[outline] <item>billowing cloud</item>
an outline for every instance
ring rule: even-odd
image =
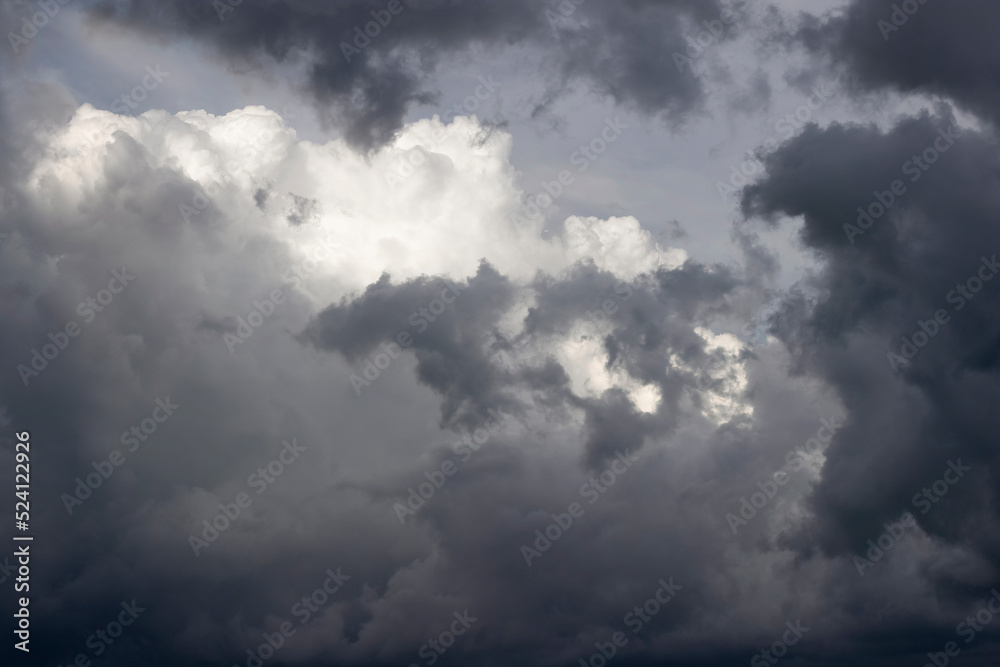
[[[89,27],[205,43],[244,73],[279,71],[295,76],[343,137],[310,142],[267,106],[120,115],[76,102],[56,74],[0,85],[0,361],[0,463],[14,469],[16,433],[31,431],[33,663],[240,665],[538,665],[614,664],[919,664],[956,642],[963,660],[990,663],[996,635],[984,619],[998,574],[995,421],[1000,349],[996,117],[987,26],[993,10],[966,4],[852,2],[822,17],[773,8],[754,15],[739,2],[444,3],[130,2],[88,4]],[[518,81],[546,85],[537,114],[574,89],[664,123],[681,165],[649,162],[642,141],[665,128],[650,122],[620,144],[630,174],[658,174],[607,199],[560,199],[558,221],[539,195],[527,198],[512,158],[524,137],[503,123],[463,115],[403,122],[459,60],[480,54],[516,54],[540,66]],[[779,95],[774,72],[797,85],[831,64],[841,97],[793,136],[759,150],[761,170],[742,191],[731,237],[712,247],[689,214],[714,181],[692,165],[724,143],[718,122],[689,146],[684,125],[738,68],[707,46],[742,35],[773,37],[774,24],[796,27],[780,44],[796,59],[755,68],[750,86]],[[651,217],[634,213],[662,178],[685,179],[693,194]],[[651,229],[684,217],[672,240]],[[382,18],[365,46],[352,40]],[[4,21],[22,11],[7,2]]]
[[[561,237],[541,239],[540,221],[525,220],[508,155],[511,137],[495,131],[485,143],[473,119],[419,121],[367,162],[338,140],[321,146],[298,140],[275,113],[251,106],[219,118],[203,112],[122,117],[83,105],[67,124],[50,127],[31,166],[16,182],[27,213],[4,246],[5,328],[6,411],[30,422],[41,404],[61,417],[37,425],[31,438],[54,444],[37,454],[51,471],[36,491],[60,500],[38,519],[61,533],[59,554],[41,559],[42,572],[73,566],[73,596],[51,589],[42,602],[83,640],[89,619],[126,597],[149,605],[147,635],[172,643],[178,659],[231,660],[291,615],[294,591],[311,592],[335,566],[351,577],[329,609],[288,648],[288,659],[397,660],[413,653],[455,611],[482,615],[482,636],[460,650],[501,655],[511,646],[545,639],[538,661],[577,650],[581,640],[562,636],[573,618],[513,629],[515,640],[497,634],[497,620],[523,614],[521,588],[539,611],[574,580],[570,575],[537,587],[536,568],[565,567],[562,555],[528,568],[519,547],[571,502],[594,503],[592,518],[558,547],[574,552],[611,520],[626,534],[639,530],[628,507],[645,493],[678,493],[656,479],[683,450],[668,444],[684,429],[712,430],[739,415],[718,411],[718,402],[743,402],[745,385],[718,379],[747,372],[738,346],[723,354],[712,325],[731,311],[742,282],[731,268],[705,266],[655,242],[635,218],[569,218]],[[640,566],[629,589],[642,603],[666,576],[693,587],[702,578],[688,553],[667,569],[661,560]],[[448,459],[463,469],[416,513],[395,510]],[[684,625],[682,610],[696,604],[694,594],[679,598],[663,631]],[[401,182],[387,176],[417,151],[426,158]],[[614,551],[609,543],[579,564],[581,577]],[[588,602],[611,620],[624,599]],[[278,568],[291,565],[264,584],[249,584],[258,569]],[[428,423],[414,408],[437,403],[441,423]],[[418,186],[435,182],[436,198],[417,203]],[[56,660],[79,646],[68,641],[49,650]],[[427,626],[399,633],[416,613]],[[178,612],[178,604],[203,610],[191,618]],[[224,603],[216,596],[220,585],[233,591]],[[494,555],[469,559],[489,543]],[[311,215],[288,219],[306,203]],[[132,574],[113,575],[124,562]]]

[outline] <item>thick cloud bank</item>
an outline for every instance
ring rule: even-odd
[[[707,83],[671,56],[731,6],[713,2],[405,2],[357,54],[339,46],[391,3],[152,2],[88,4],[96,23],[209,43],[235,64],[306,72],[306,88],[345,134],[324,144],[301,139],[277,112],[253,105],[216,116],[200,110],[119,115],[74,101],[41,83],[0,106],[0,426],[0,460],[13,470],[16,431],[31,428],[33,518],[31,611],[36,634],[30,664],[187,665],[715,665],[908,665],[959,657],[967,664],[995,664],[1000,536],[996,443],[1000,353],[1000,157],[989,7],[972,3],[856,1],[829,15],[770,13],[795,31],[781,43],[801,58],[800,79],[832,64],[843,96],[858,107],[900,100],[921,102],[875,124],[849,119],[813,124],[759,154],[762,170],[743,190],[731,239],[741,262],[708,264],[692,250],[666,246],[641,215],[570,215],[546,225],[544,195],[526,198],[511,159],[514,135],[474,116],[404,122],[406,110],[432,96],[430,80],[446,60],[479,49],[523,48],[538,56],[556,97],[576,84],[672,127],[698,113]],[[765,244],[787,229],[811,264],[778,291],[779,251]]]
[[[481,618],[455,653],[489,661],[537,644],[530,662],[570,659],[656,591],[660,577],[685,587],[641,644],[648,650],[692,631],[690,610],[720,592],[703,565],[725,572],[734,543],[724,516],[732,494],[682,481],[702,466],[728,476],[711,459],[755,437],[745,392],[751,361],[738,337],[721,331],[748,289],[732,267],[699,265],[677,249],[660,247],[634,218],[569,218],[556,239],[540,238],[541,219],[525,213],[508,158],[511,138],[496,130],[485,139],[474,117],[409,125],[397,142],[365,160],[338,141],[319,146],[298,140],[274,112],[250,107],[217,118],[202,112],[121,117],[85,105],[44,135],[29,168],[16,179],[16,222],[3,246],[5,401],[5,412],[36,421],[43,492],[58,501],[39,520],[62,537],[39,566],[53,575],[38,603],[46,615],[63,618],[65,641],[47,649],[56,661],[84,648],[71,642],[122,599],[136,599],[150,620],[117,659],[147,640],[170,648],[164,659],[211,663],[234,659],[289,617],[293,602],[322,584],[327,567],[350,577],[334,601],[281,650],[284,660],[396,661],[410,659],[456,610]],[[524,556],[548,523],[574,501],[589,509],[543,561]],[[633,510],[640,504],[679,508],[690,493],[717,499],[716,511],[658,512],[654,532]],[[439,477],[447,461],[461,468],[426,502],[409,492]],[[643,533],[660,536],[621,561],[619,543],[632,543]],[[566,595],[583,596],[555,618],[544,610]],[[730,434],[713,445],[693,444],[720,427]],[[575,586],[579,578],[593,579],[598,597]],[[422,416],[437,405],[438,424]],[[433,200],[416,196],[432,186]],[[675,550],[680,534],[690,548]]]

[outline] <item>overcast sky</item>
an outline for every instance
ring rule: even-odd
[[[1000,6],[974,0],[37,0],[0,0],[0,453],[8,499],[0,508],[15,540],[0,555],[0,606],[9,623],[3,665],[114,666],[692,666],[995,665],[1000,657],[1000,410],[1000,145],[1000,55],[995,36]]]

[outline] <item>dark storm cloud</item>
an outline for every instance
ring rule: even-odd
[[[784,216],[801,219],[800,239],[820,265],[787,294],[769,326],[790,352],[793,373],[831,387],[844,409],[844,428],[834,436],[808,506],[815,517],[782,535],[777,544],[794,550],[807,562],[821,554],[842,560],[837,606],[855,611],[844,627],[843,651],[861,653],[915,651],[914,663],[956,638],[956,624],[981,602],[1000,571],[1000,505],[993,489],[1000,467],[995,435],[1000,422],[992,406],[1000,395],[1000,283],[993,279],[1000,246],[1000,147],[992,130],[958,129],[951,103],[995,124],[1000,117],[997,50],[991,28],[997,18],[993,3],[853,1],[843,14],[805,18],[795,38],[841,76],[848,92],[861,102],[889,93],[920,94],[939,98],[933,113],[895,119],[889,129],[857,124],[812,125],[765,158],[766,174],[743,191],[742,213],[776,224]],[[903,574],[897,561],[872,560],[870,548],[905,511],[913,515],[925,540],[905,535],[892,549],[904,557],[923,552],[923,563]],[[909,598],[890,619],[877,620],[864,611],[872,596],[899,601]],[[938,602],[934,611],[903,592],[904,585],[930,591]],[[992,650],[993,635],[977,639],[986,655]]]
[[[796,37],[812,52],[828,57],[831,66],[841,69],[850,85],[859,90],[893,90],[903,93],[919,93],[949,97],[967,109],[995,123],[1000,122],[1000,92],[995,84],[1000,74],[1000,53],[995,47],[995,27],[1000,20],[1000,4],[972,0],[854,0],[841,15],[825,19],[809,16]]]
[[[559,638],[575,637],[588,646],[625,627],[625,616],[654,593],[657,579],[672,577],[688,591],[631,640],[653,655],[661,655],[664,637],[674,636],[671,655],[680,650],[696,665],[743,655],[754,641],[735,628],[696,629],[684,640],[674,635],[709,608],[746,618],[745,604],[757,604],[760,619],[780,614],[770,602],[737,601],[712,581],[713,573],[724,571],[730,533],[723,517],[747,490],[748,467],[758,474],[805,439],[803,427],[816,430],[815,418],[795,397],[778,401],[769,382],[762,382],[757,402],[766,416],[760,433],[748,422],[727,424],[719,435],[702,442],[690,431],[674,440],[682,423],[699,423],[697,405],[683,402],[700,376],[722,364],[692,329],[731,312],[729,302],[744,285],[733,271],[690,261],[675,270],[659,270],[628,283],[585,263],[558,277],[541,275],[529,285],[532,307],[510,339],[494,333],[503,313],[515,300],[510,285],[486,264],[458,290],[462,293],[402,354],[416,357],[415,374],[451,405],[456,383],[477,397],[509,402],[515,431],[488,442],[404,523],[431,531],[449,566],[435,570],[490,609],[490,619],[504,619],[484,626],[478,641],[491,648],[479,657],[484,665],[514,660],[530,664],[570,664],[582,654]],[[397,336],[411,315],[440,295],[447,279],[425,278],[394,284],[387,275],[362,294],[323,311],[307,327],[304,339],[352,360],[356,368]],[[610,300],[618,304],[602,320],[608,329],[584,328],[584,337],[600,336],[610,365],[659,387],[664,398],[655,413],[639,413],[619,389],[586,399],[571,392],[567,373],[554,356],[506,369],[493,360],[498,348],[518,355],[531,345],[576,331]],[[350,484],[387,508],[456,459],[445,444],[419,468],[394,480],[360,481]],[[537,561],[526,565],[520,546],[536,541],[535,533],[576,500],[586,511]],[[618,451],[637,457],[634,465],[598,494],[587,480],[605,473]],[[739,467],[724,462],[734,452],[750,448],[756,452]],[[440,377],[433,372],[438,361],[462,360]],[[674,353],[693,369],[685,372],[667,365]],[[583,414],[579,426],[565,432],[555,426],[573,424],[572,413]],[[650,443],[673,445],[640,458]],[[562,447],[578,462],[566,469]],[[620,658],[622,664],[644,664],[640,657]],[[523,638],[515,644],[500,639],[500,633]],[[761,541],[762,521],[750,530]],[[710,649],[708,637],[720,638]],[[611,583],[624,577],[623,588]]]
[[[489,407],[521,410],[512,390],[522,384],[541,394],[549,408],[563,404],[585,411],[586,463],[595,469],[621,448],[641,449],[647,436],[666,436],[676,427],[680,415],[678,404],[686,387],[701,380],[701,373],[723,362],[706,351],[705,341],[692,330],[716,311],[728,312],[727,297],[740,285],[735,276],[721,266],[712,270],[690,261],[674,271],[660,271],[631,285],[589,264],[579,265],[564,279],[541,276],[534,282],[535,301],[524,321],[524,328],[511,343],[494,333],[504,312],[514,303],[514,291],[509,282],[485,263],[467,286],[456,286],[446,279],[421,279],[393,287],[387,274],[356,299],[328,308],[308,327],[304,340],[341,353],[354,365],[385,349],[385,341],[397,341],[402,332],[416,357],[418,378],[443,396],[442,425],[474,428],[486,418]],[[547,335],[568,335],[572,324],[587,323],[586,337],[600,336],[598,323],[610,323],[610,333],[600,342],[608,353],[607,368],[620,367],[640,381],[657,385],[665,399],[655,415],[640,415],[626,396],[616,389],[596,400],[575,396],[569,389],[566,371],[550,357],[538,366],[506,370],[490,363],[491,356]],[[672,351],[696,369],[695,375],[668,369],[664,360]],[[437,317],[428,314],[428,305],[447,293],[458,293]]]
[[[768,320],[779,343],[739,352],[749,385],[737,398],[754,410],[720,424],[703,415],[719,372],[735,364],[698,333],[738,330],[745,309],[779,270],[775,258],[750,231],[735,231],[745,269],[689,262],[624,281],[589,262],[521,283],[485,261],[468,277],[381,278],[341,301],[317,308],[296,291],[232,353],[221,338],[295,266],[287,238],[316,226],[310,201],[290,195],[290,216],[268,217],[267,191],[253,183],[240,199],[218,196],[198,218],[185,222],[177,207],[204,192],[175,161],[157,153],[167,142],[124,129],[111,133],[86,174],[44,141],[65,124],[66,96],[40,86],[1,119],[13,167],[0,176],[0,230],[12,233],[0,246],[0,459],[11,470],[10,430],[32,429],[37,560],[32,561],[37,664],[67,664],[133,598],[145,611],[101,659],[108,665],[239,665],[335,569],[351,578],[268,664],[425,665],[417,649],[466,609],[479,620],[437,664],[576,666],[622,630],[630,643],[613,664],[743,665],[799,618],[811,630],[781,664],[920,664],[955,637],[954,625],[982,604],[1000,569],[996,434],[1000,428],[1000,278],[983,282],[1000,250],[1000,147],[992,133],[957,128],[947,104],[884,129],[858,123],[811,126],[766,157],[765,177],[744,191],[743,213],[777,224],[782,215],[801,219],[801,242],[820,262]],[[528,3],[407,7],[364,52],[355,70],[336,70],[337,36],[367,17],[367,3],[328,8],[244,0],[221,23],[210,5],[116,3],[122,21],[142,26],[161,19],[169,32],[205,37],[236,58],[268,55],[287,60],[302,43],[320,56],[313,82],[318,97],[354,109],[347,123],[362,146],[390,137],[404,109],[427,92],[404,56],[510,40],[539,45],[549,28],[541,9]],[[698,100],[695,81],[669,77],[639,91],[640,80],[668,73],[674,63],[649,58],[651,46],[678,36],[654,19],[677,15],[712,20],[716,5],[697,2],[599,4],[588,0],[558,30],[549,63],[619,101],[674,118]],[[662,399],[653,412],[641,412],[620,388],[579,395],[560,352],[572,331],[595,345],[604,368],[656,387]],[[195,556],[187,541],[294,437],[307,449],[208,548]],[[61,501],[165,395],[181,407],[71,515]],[[122,266],[137,278],[27,384],[16,371]],[[825,421],[838,423],[819,471],[800,470],[737,531],[728,518],[816,434]],[[905,510],[920,523],[861,577],[853,559]],[[414,516],[401,523],[393,508],[448,459],[461,465]],[[456,458],[452,443],[480,427],[492,409],[512,415],[468,461]],[[654,595],[661,578],[684,588],[637,631],[625,619]],[[529,564],[522,553],[576,501],[585,511]],[[960,461],[970,469],[924,514],[912,499]],[[893,370],[888,356],[922,330],[933,332],[909,362]],[[356,395],[350,380],[379,354],[392,365]],[[952,36],[944,61],[960,62],[986,42]],[[618,450],[628,449],[630,465],[599,487]],[[995,634],[988,629],[962,657],[991,651]],[[33,180],[35,163],[64,158],[66,163]],[[405,330],[413,341],[405,349],[385,350]],[[77,176],[94,176],[90,187],[75,188]],[[949,321],[929,325],[941,308]],[[603,85],[622,70],[621,84]]]
[[[480,621],[446,659],[462,664],[572,665],[626,626],[629,612],[653,596],[662,577],[684,586],[676,598],[630,638],[633,662],[683,653],[696,665],[745,658],[782,628],[793,605],[816,606],[829,591],[800,593],[836,565],[776,563],[778,547],[763,516],[734,536],[724,517],[833,411],[787,376],[781,364],[746,358],[755,386],[746,397],[757,413],[719,426],[701,413],[716,372],[732,364],[694,330],[731,321],[746,292],[759,290],[737,269],[689,262],[624,281],[589,262],[519,283],[487,263],[461,281],[436,274],[395,283],[388,275],[318,313],[294,294],[230,354],[215,323],[232,322],[281,282],[282,268],[290,263],[251,197],[215,197],[212,211],[185,225],[177,207],[202,189],[151,148],[159,140],[119,129],[95,160],[97,187],[80,191],[80,204],[59,208],[60,197],[29,197],[16,243],[1,250],[0,285],[14,296],[0,301],[1,399],[13,423],[30,425],[39,448],[36,493],[50,499],[35,519],[52,546],[39,552],[37,603],[60,637],[38,649],[43,660],[57,664],[87,650],[85,640],[122,600],[136,599],[145,616],[107,657],[108,664],[246,664],[246,649],[259,646],[302,596],[318,588],[330,567],[352,577],[319,617],[280,653],[289,664],[407,664],[453,612],[468,609]],[[656,387],[663,398],[653,412],[641,412],[617,389],[578,395],[557,352],[572,331],[592,341],[606,367]],[[14,369],[77,313],[76,304],[106,284],[110,268],[132,269],[136,280],[26,388]],[[156,399],[168,396],[181,408],[82,505],[68,515],[61,499],[120,443],[121,433],[149,415]],[[277,456],[283,439],[296,437],[307,451],[197,556],[188,539],[249,488],[247,478]],[[452,442],[479,428],[491,408],[512,417],[402,526],[393,507],[453,455]],[[414,342],[358,397],[349,379],[405,329]],[[526,564],[522,549],[575,501],[586,510],[538,560]],[[853,620],[826,622],[827,638],[853,629]],[[607,483],[618,450],[634,461]],[[519,305],[527,312],[512,328],[502,315]],[[290,227],[281,215],[274,227],[287,234],[316,223]],[[756,257],[753,275],[767,274],[767,257]],[[869,601],[858,583],[847,603]],[[47,262],[30,259],[58,257],[58,272],[46,272]],[[426,427],[438,411],[445,432]],[[495,358],[506,350],[516,363],[506,367]],[[259,245],[262,257],[247,257],[247,244]]]
[[[29,186],[33,166],[48,159],[70,161],[72,151],[26,150],[16,183],[19,209],[3,215],[15,238],[0,247],[0,317],[0,394],[6,427],[30,429],[36,452],[32,494],[45,499],[32,516],[41,545],[33,562],[33,603],[45,622],[35,654],[43,664],[66,664],[81,652],[95,658],[86,638],[112,620],[117,605],[133,599],[145,610],[136,624],[102,658],[109,664],[241,664],[300,598],[319,587],[329,567],[352,577],[321,617],[280,655],[290,663],[410,664],[419,648],[455,610],[479,616],[477,632],[448,658],[491,665],[511,655],[525,665],[568,662],[623,625],[624,614],[653,595],[659,578],[672,578],[695,593],[672,602],[643,636],[654,653],[656,636],[691,624],[700,605],[726,605],[704,569],[725,570],[716,528],[723,511],[718,506],[637,521],[636,506],[674,507],[686,482],[671,455],[646,453],[668,440],[682,417],[703,425],[697,405],[680,405],[681,388],[694,373],[667,371],[665,357],[673,350],[698,371],[716,362],[692,328],[720,311],[740,282],[728,270],[691,263],[626,284],[591,265],[521,286],[486,263],[471,277],[454,283],[460,294],[432,321],[447,282],[435,276],[395,284],[387,277],[309,320],[312,309],[294,293],[232,353],[220,335],[277,285],[291,258],[272,240],[250,186],[238,200],[219,195],[201,215],[187,223],[178,209],[203,189],[159,154],[137,124],[108,134],[103,149],[89,152],[93,187],[75,189],[73,168]],[[610,299],[619,307],[608,315],[608,364],[659,385],[666,399],[655,414],[638,414],[615,389],[589,398],[574,396],[551,343]],[[435,440],[472,433],[491,408],[513,416],[419,516],[402,527],[391,507],[422,477]],[[583,501],[579,488],[606,468],[616,448],[649,458],[634,464],[542,561],[527,568],[519,548],[570,502]],[[294,437],[307,451],[197,556],[188,541],[248,487],[248,477],[277,456],[283,440]],[[136,278],[26,384],[17,370],[70,321],[82,323],[77,305],[109,284],[110,271],[124,268]],[[121,438],[167,397],[180,408],[69,514],[65,499],[125,445]],[[350,373],[405,328],[415,342],[359,399],[351,389]],[[40,111],[27,116],[43,137],[62,130],[65,110],[42,88]],[[499,318],[525,291],[536,300],[524,327],[509,339],[499,336]],[[507,369],[493,360],[502,349],[538,349],[540,363]],[[424,427],[438,408],[448,434]],[[11,443],[3,441],[4,465],[10,465]],[[378,449],[403,443],[380,461]],[[261,248],[258,258],[243,252],[248,244]],[[750,639],[742,634],[733,644],[740,651]]]
[[[483,340],[495,325],[499,314],[512,304],[513,288],[508,281],[485,262],[468,284],[456,284],[446,279],[423,279],[392,287],[387,273],[357,298],[329,308],[322,312],[306,331],[303,338],[322,347],[341,351],[349,362],[356,363],[374,352],[385,354],[382,348],[386,343],[394,345],[394,355],[412,347],[418,359],[418,377],[445,397],[442,407],[442,427],[462,424],[474,430],[487,417],[490,407],[514,408],[514,399],[503,394],[496,373],[481,350]]]
[[[801,239],[824,260],[823,267],[802,286],[820,297],[813,309],[802,296],[789,298],[771,328],[794,354],[801,371],[821,378],[834,388],[847,409],[847,427],[834,440],[812,503],[817,519],[788,542],[806,553],[816,548],[832,553],[863,553],[866,541],[879,536],[881,523],[910,510],[924,530],[942,543],[965,547],[996,568],[1000,562],[997,496],[988,489],[1000,470],[995,437],[1000,418],[991,406],[1000,396],[1000,281],[991,282],[1000,248],[1000,151],[992,134],[956,129],[953,117],[924,115],[903,120],[886,132],[867,126],[833,125],[823,130],[812,125],[766,159],[767,176],[744,191],[743,208],[749,215],[802,217]],[[943,475],[949,460],[959,460],[973,469],[929,514],[914,505],[913,496]],[[950,572],[923,573],[938,585],[953,584],[948,595],[960,595]]]
[[[711,43],[728,39],[738,32],[737,13],[721,14],[728,5],[718,0],[636,0],[625,3],[598,2],[467,1],[414,0],[393,6],[399,13],[389,14],[386,3],[378,0],[326,3],[244,1],[233,7],[223,2],[132,0],[125,2],[100,2],[93,10],[94,16],[152,34],[178,38],[189,37],[209,43],[237,64],[260,66],[269,59],[290,64],[306,62],[308,85],[325,117],[344,129],[350,143],[368,149],[387,143],[400,128],[410,105],[431,103],[437,96],[427,82],[442,60],[478,46],[496,49],[523,44],[542,52],[541,68],[551,98],[578,82],[618,103],[676,124],[701,103],[702,85],[689,62],[678,65],[673,54],[689,55],[687,38],[699,35],[706,21],[717,27],[718,37],[705,33]],[[362,50],[355,47],[356,30],[373,21],[373,10],[386,23]]]

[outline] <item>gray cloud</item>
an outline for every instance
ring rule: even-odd
[[[346,151],[308,152],[279,142],[248,151],[247,170],[214,195],[202,170],[256,130],[230,137],[203,129],[233,126],[205,115],[146,116],[113,126],[106,116],[86,117],[56,84],[0,90],[0,464],[13,467],[13,432],[29,429],[33,476],[33,661],[10,664],[68,664],[78,652],[96,658],[87,637],[114,619],[124,600],[146,609],[99,660],[108,665],[244,664],[285,619],[297,633],[265,664],[425,664],[421,649],[465,609],[478,620],[436,664],[574,666],[621,630],[628,639],[614,664],[720,665],[748,661],[798,620],[811,629],[784,660],[806,665],[915,664],[954,639],[958,622],[982,606],[997,578],[996,418],[1000,282],[969,283],[999,253],[998,147],[993,131],[961,125],[952,103],[993,120],[988,43],[959,28],[990,19],[991,9],[967,17],[968,4],[942,20],[945,5],[928,4],[882,44],[893,51],[882,71],[867,59],[867,44],[853,45],[847,27],[876,31],[878,14],[852,3],[845,18],[819,19],[801,34],[815,53],[844,48],[845,71],[860,77],[853,92],[929,92],[943,96],[934,111],[897,118],[886,127],[844,121],[807,128],[763,158],[766,172],[742,193],[743,216],[732,236],[741,261],[728,267],[689,259],[678,267],[633,271],[648,264],[649,246],[623,223],[582,228],[595,257],[554,265],[563,240],[517,238],[502,226],[516,190],[490,187],[510,172],[503,155],[442,173],[425,199],[441,205],[439,219],[405,203],[389,207],[379,191],[336,193],[340,212],[311,184],[359,172],[381,183],[379,168]],[[455,3],[407,7],[350,67],[341,64],[338,42],[374,6],[242,3],[221,22],[210,4],[103,3],[96,11],[104,20],[211,42],[235,61],[296,63],[301,45],[311,56],[309,85],[358,146],[374,146],[393,136],[408,105],[428,99],[424,74],[474,45],[522,44],[545,54],[546,74],[675,123],[697,108],[702,84],[678,70],[668,55],[716,4],[588,1],[556,30],[552,45],[543,6]],[[784,267],[763,240],[779,225],[798,224],[798,241],[815,261],[765,318],[772,341],[736,339]],[[180,407],[70,515],[63,500],[168,397]],[[886,525],[913,512],[918,523],[861,576],[856,562]],[[323,229],[336,252],[304,282],[319,298],[286,278]],[[246,492],[252,501],[198,556],[188,540]],[[457,466],[415,515],[401,522],[393,508],[449,462]],[[18,370],[72,321],[82,329],[26,383]],[[664,578],[684,588],[636,632],[629,620]],[[292,437],[306,448],[258,495],[251,481]],[[350,578],[301,624],[297,605],[338,568]],[[956,460],[971,468],[923,513],[913,495],[932,488]],[[88,321],[79,306],[108,287],[113,270],[137,276]],[[522,553],[578,503],[583,510],[529,566]],[[285,296],[236,348],[226,349],[252,311],[279,288]],[[511,415],[466,460],[456,449],[497,411]],[[921,63],[914,36],[935,31],[931,17],[943,21],[946,39],[929,42],[937,64]],[[996,633],[987,628],[961,658],[992,664]],[[831,419],[843,425],[813,455],[798,455]],[[893,369],[903,338],[926,332],[918,353]],[[60,137],[93,133],[97,147],[79,148]],[[734,524],[752,498],[768,497],[744,523]],[[187,220],[180,207],[204,196],[208,204]],[[972,70],[952,79],[941,73],[968,61]],[[500,202],[480,210],[465,192]],[[612,468],[627,449],[632,466]]]
[[[366,0],[315,5],[299,2],[261,2],[246,0],[221,12],[211,3],[181,0],[167,3],[133,0],[96,3],[91,14],[105,21],[170,38],[191,38],[209,43],[241,67],[260,67],[270,60],[306,68],[306,84],[327,120],[342,128],[351,144],[369,149],[389,142],[401,127],[407,109],[414,104],[431,104],[437,96],[427,82],[444,62],[474,47],[496,50],[520,44],[540,52],[542,76],[553,97],[577,82],[620,104],[676,124],[698,107],[703,95],[702,83],[689,66],[678,67],[671,53],[688,54],[685,38],[699,35],[705,21],[718,23],[720,40],[728,40],[740,29],[734,18],[719,22],[725,3],[684,0],[628,2],[622,5],[598,2],[544,4],[535,2],[445,2],[437,0],[411,0],[394,6],[397,14],[389,14],[385,3]],[[372,27],[368,38],[362,31],[380,15],[385,25]]]
[[[997,321],[994,305],[1000,296],[982,276],[990,277],[994,249],[1000,247],[995,221],[1000,214],[994,194],[998,149],[992,136],[955,128],[951,116],[922,116],[905,119],[886,133],[873,127],[834,125],[824,130],[812,126],[767,158],[766,178],[744,190],[743,211],[753,215],[802,217],[801,239],[824,259],[823,267],[804,286],[820,297],[813,308],[800,296],[789,299],[771,329],[795,355],[801,370],[831,385],[848,408],[849,425],[828,452],[823,477],[811,501],[818,520],[788,540],[798,550],[822,549],[829,553],[860,553],[867,540],[880,533],[880,524],[914,508],[912,496],[941,476],[947,460],[959,457],[974,468],[968,479],[929,515],[916,514],[922,529],[943,543],[965,548],[996,568],[998,555],[992,543],[997,523],[995,500],[987,489],[997,464],[991,434],[998,424],[992,410],[985,409],[997,387]],[[949,148],[924,170],[913,163],[934,142]],[[867,222],[858,209],[876,213],[880,195],[889,204],[859,236],[848,231]],[[904,340],[914,341],[924,341],[914,358],[904,362]],[[927,573],[931,580],[943,586],[952,575]],[[904,183],[903,194],[892,196],[891,182]],[[940,310],[946,323],[933,322]]]
[[[993,34],[990,28],[1000,16],[1000,6],[969,0],[960,0],[944,3],[931,0],[904,2],[892,0],[853,0],[842,14],[829,18],[806,16],[799,29],[797,39],[815,54],[828,58],[830,64],[843,72],[846,82],[855,89],[871,91],[886,90],[948,97],[967,109],[995,123],[1000,119],[1000,99],[994,83],[1000,70],[1000,58],[993,47]]]

